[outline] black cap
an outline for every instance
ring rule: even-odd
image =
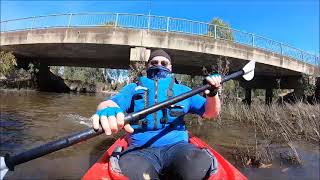
[[[159,50],[152,51],[148,60],[148,62],[153,58],[157,56],[161,56],[167,58],[171,63],[171,59],[170,55],[163,50],[161,49],[157,49]]]

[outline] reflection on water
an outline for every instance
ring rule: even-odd
[[[14,92],[7,92],[1,91],[1,113],[0,130],[1,134],[0,147],[0,155],[3,156],[7,153],[12,154],[16,154],[23,151],[44,143],[52,141],[87,128],[88,119],[95,111],[97,104],[103,100],[106,95],[100,94],[60,94],[28,91]],[[9,172],[4,179],[80,179],[85,172],[114,141],[117,137],[107,137],[102,135],[93,139],[88,140],[56,152],[17,166],[14,172]],[[201,126],[192,124],[190,130],[196,135],[200,137],[233,163],[231,153],[231,149],[236,146],[242,146],[251,145],[255,143],[253,132],[249,130],[233,125],[223,128],[214,126],[215,122],[207,122]],[[300,157],[303,161],[303,165],[298,167],[288,167],[283,173],[280,168],[262,169],[249,168],[240,170],[244,173],[251,179],[273,179],[284,178],[319,179],[319,147],[303,144],[296,144]],[[274,150],[281,149],[281,146],[273,148]]]

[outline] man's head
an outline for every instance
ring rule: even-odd
[[[171,59],[170,57],[164,50],[158,49],[159,50],[152,51],[149,58],[147,65],[147,77],[150,79],[158,79],[165,78],[169,76],[171,76],[172,67],[171,63]]]
[[[147,68],[150,68],[152,66],[162,66],[172,71],[171,58],[164,50],[160,49],[154,51],[152,51],[149,58],[147,65]]]

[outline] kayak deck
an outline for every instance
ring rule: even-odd
[[[126,136],[118,139],[103,155],[86,173],[82,178],[84,180],[101,180],[124,179],[128,179],[128,178],[118,173],[113,171],[109,162],[109,159],[112,153],[117,146],[120,146],[125,149],[129,146],[126,140]],[[206,148],[214,155],[218,162],[218,168],[216,173],[211,175],[208,179],[211,180],[216,179],[223,180],[221,179],[230,180],[243,180],[248,179],[244,175],[212,148],[200,139],[197,137],[189,133],[189,142],[200,148]]]

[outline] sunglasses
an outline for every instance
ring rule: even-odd
[[[162,61],[156,60],[150,60],[149,64],[150,63],[152,65],[158,65],[159,63],[163,66],[166,67],[171,63],[169,61],[161,60]]]

